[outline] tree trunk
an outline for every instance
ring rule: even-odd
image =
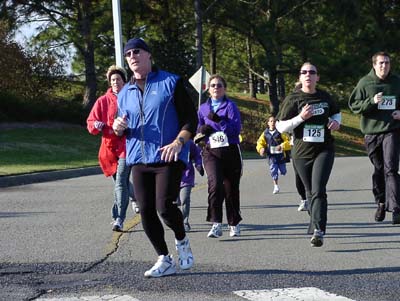
[[[93,40],[91,34],[91,29],[92,21],[91,17],[92,5],[90,0],[85,0],[81,2],[81,6],[80,8],[81,14],[78,14],[78,23],[80,24],[79,28],[83,41],[84,48],[82,52],[84,57],[85,69],[85,84],[86,84],[84,97],[83,102],[83,106],[85,111],[90,111],[96,101],[97,83],[95,66],[94,51],[94,47]]]
[[[282,51],[280,46],[278,50],[278,54],[277,77],[277,90],[278,98],[281,102],[285,97],[285,82],[284,75],[281,69],[282,61]]]
[[[259,82],[260,86],[260,90],[259,93],[261,94],[265,94],[266,92],[265,87],[265,83],[264,79],[261,79],[260,77]]]
[[[277,79],[277,90],[278,98],[281,102],[285,97],[285,81],[284,74],[282,72],[278,72]]]
[[[276,70],[269,70],[269,89],[270,107],[271,115],[276,116],[279,110],[279,101],[277,93],[277,74]]]
[[[85,66],[85,86],[86,84],[83,105],[85,111],[90,111],[94,104],[96,100],[97,84],[95,69],[94,54],[93,45],[90,46],[88,50],[85,54],[84,58]],[[92,48],[91,50],[89,49]]]
[[[252,50],[251,46],[250,39],[251,38],[247,37],[246,42],[247,53],[248,65],[249,66],[248,71],[248,85],[249,89],[250,97],[256,99],[256,91],[254,83],[254,76],[251,71],[251,70],[253,67],[253,63]]]
[[[196,35],[195,46],[197,50],[196,61],[197,68],[196,69],[200,68],[203,64],[202,57],[202,42],[203,38],[202,29],[202,17],[201,4],[201,0],[196,0],[194,1],[195,11]]]
[[[213,30],[210,37],[210,49],[211,47],[210,56],[210,68],[211,74],[215,74],[217,73],[216,68],[216,61],[217,47],[216,40],[215,31]]]

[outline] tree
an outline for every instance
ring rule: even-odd
[[[0,69],[7,72],[0,72],[0,91],[12,95],[28,100],[36,100],[42,98],[46,98],[51,94],[53,83],[53,79],[61,74],[61,68],[56,59],[47,53],[43,53],[25,52],[23,48],[11,39],[13,33],[8,22],[3,19],[0,23]]]
[[[97,82],[96,77],[95,58],[94,54],[95,48],[101,46],[97,44],[97,32],[93,32],[92,28],[97,19],[107,10],[110,10],[109,1],[101,0],[70,0],[66,1],[42,0],[17,0],[10,3],[9,10],[15,10],[18,14],[18,22],[36,21],[40,21],[42,25],[40,29],[40,33],[36,36],[35,40],[42,48],[55,49],[65,48],[72,45],[82,57],[84,62],[85,86],[83,105],[86,110],[90,109],[96,100]]]

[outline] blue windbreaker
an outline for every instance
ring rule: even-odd
[[[144,164],[162,163],[160,148],[173,142],[176,138],[181,129],[179,125],[178,117],[174,102],[174,93],[179,76],[175,75],[162,70],[148,73],[143,96],[137,84],[130,82],[118,93],[118,116],[126,116],[128,127],[126,131],[126,159],[127,165]],[[188,145],[184,145],[177,158],[187,164],[189,156]]]

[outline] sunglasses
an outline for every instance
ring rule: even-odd
[[[131,57],[133,54],[138,55],[140,53],[141,49],[133,49],[131,50],[130,50],[125,53],[125,57]]]
[[[213,88],[222,88],[223,86],[223,84],[219,83],[215,84],[210,84],[210,87]]]
[[[317,74],[317,71],[315,70],[302,70],[301,69],[300,74],[304,75],[308,73],[311,75],[313,75]]]

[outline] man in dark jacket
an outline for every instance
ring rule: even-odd
[[[390,58],[388,54],[384,52],[378,52],[372,56],[372,61],[373,67],[369,73],[360,80],[350,96],[349,103],[349,107],[353,113],[361,114],[360,124],[362,133],[365,134],[365,144],[369,158],[375,168],[372,176],[373,186],[373,193],[378,206],[375,215],[375,219],[378,223],[384,220],[386,211],[393,212],[392,224],[400,224],[400,197],[398,167],[399,163],[400,139],[400,105],[399,101],[400,93],[400,78],[390,72]]]

